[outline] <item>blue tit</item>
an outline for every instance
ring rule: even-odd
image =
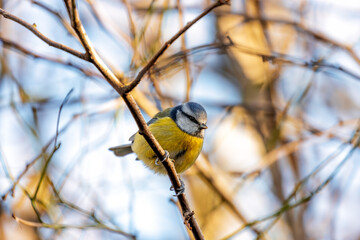
[[[176,171],[179,173],[183,172],[193,165],[200,153],[202,149],[207,120],[207,114],[205,110],[200,104],[193,102],[188,102],[171,108],[170,108],[158,113],[147,123],[151,132],[160,144],[164,150],[168,151],[170,158],[174,160]],[[162,174],[166,174],[165,168],[157,161],[157,157],[142,135],[137,132],[130,138],[131,144],[123,145],[111,148],[109,150],[113,151],[116,156],[124,156],[131,153],[135,153],[137,155],[137,159],[142,160],[144,164],[156,173]]]

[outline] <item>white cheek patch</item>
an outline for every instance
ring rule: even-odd
[[[206,124],[207,120],[207,115],[205,111],[206,110],[199,112],[198,110],[197,114],[192,111],[190,107],[189,103],[186,103],[182,105],[181,109],[184,113],[193,117],[200,123]]]
[[[181,129],[186,132],[190,134],[192,134],[196,133],[197,130],[198,132],[198,128],[197,124],[196,124],[190,120],[185,116],[180,113],[182,112],[178,112],[176,118],[177,124],[179,127]]]

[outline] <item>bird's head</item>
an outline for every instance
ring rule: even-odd
[[[205,129],[207,129],[206,122],[207,124],[207,114],[204,108],[200,104],[193,102],[188,102],[173,108],[171,115],[180,129],[189,134],[198,137],[203,138]]]

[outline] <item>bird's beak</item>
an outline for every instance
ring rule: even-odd
[[[206,124],[202,123],[201,125],[200,123],[200,128],[203,129],[207,129],[208,128]]]

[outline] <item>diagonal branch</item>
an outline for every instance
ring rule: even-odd
[[[192,211],[185,195],[181,190],[182,184],[176,172],[174,164],[152,134],[149,129],[133,97],[129,93],[133,88],[137,86],[137,80],[139,83],[141,78],[163,53],[168,47],[174,41],[197,21],[215,8],[229,2],[228,0],[219,1],[215,4],[214,4],[206,10],[196,19],[190,23],[170,40],[164,46],[144,68],[142,76],[138,77],[130,86],[130,88],[124,88],[122,83],[105,64],[100,58],[88,37],[82,24],[80,19],[75,0],[65,0],[66,6],[68,10],[72,25],[80,39],[86,51],[90,58],[90,60],[104,76],[108,82],[121,96],[128,107],[136,122],[139,129],[139,133],[141,133],[159,159],[163,159],[162,163],[166,170],[177,195],[182,210],[185,223],[192,231],[195,239],[204,239],[204,237]]]
[[[308,61],[284,54],[275,52],[275,51],[271,54],[264,53],[261,51],[255,49],[251,49],[245,46],[239,44],[233,43],[233,46],[243,53],[252,54],[250,55],[258,56],[262,58],[264,62],[270,62],[273,64],[283,64],[294,65],[309,68],[314,70],[312,71],[316,71],[319,69],[330,69],[338,71],[343,73],[357,80],[360,80],[360,75],[344,67],[339,65],[326,62],[322,60],[314,60]]]
[[[206,9],[198,16],[193,20],[189,22],[182,28],[170,39],[166,42],[163,45],[158,51],[143,68],[138,74],[134,80],[128,85],[125,86],[123,90],[126,94],[127,93],[131,91],[139,84],[143,77],[156,62],[163,53],[168,49],[170,45],[174,42],[185,32],[192,26],[202,18],[212,11],[214,9],[221,6],[226,4],[230,4],[230,0],[219,0],[215,2],[215,3],[211,5]]]
[[[183,59],[185,71],[186,81],[186,95],[185,100],[188,101],[189,101],[190,97],[190,92],[192,81],[191,75],[189,60],[187,55],[184,55],[184,59]],[[177,3],[178,12],[180,27],[183,28],[183,13],[182,4],[181,6],[180,0],[177,0],[176,5]],[[186,45],[185,34],[182,34],[181,39],[181,49],[182,51],[186,51]]]
[[[230,3],[230,0],[219,0],[208,8],[194,20],[190,22],[183,28],[161,48],[139,74],[137,78],[129,85],[125,86],[106,65],[97,53],[94,47],[89,39],[81,22],[76,4],[76,0],[64,0],[67,11],[71,21],[72,26],[80,40],[86,52],[85,54],[79,52],[59,43],[53,41],[45,36],[36,29],[36,27],[13,15],[0,8],[0,14],[5,17],[18,23],[28,29],[45,42],[54,47],[65,51],[80,58],[92,63],[102,74],[107,81],[121,96],[128,107],[136,122],[140,132],[159,159],[163,159],[162,161],[163,165],[166,170],[177,195],[182,211],[184,217],[185,223],[192,231],[195,239],[205,239],[191,209],[188,201],[185,195],[182,191],[182,183],[176,172],[173,161],[169,158],[164,150],[157,141],[150,131],[145,120],[140,111],[140,110],[133,97],[129,92],[134,89],[149,69],[154,65],[157,60],[166,50],[169,46],[195,23],[215,8]]]
[[[181,185],[181,182],[177,175],[173,162],[167,157],[165,152],[150,131],[133,97],[129,94],[122,91],[122,87],[123,85],[103,62],[99,57],[87,36],[85,30],[82,25],[79,16],[76,6],[75,0],[72,0],[72,4],[71,15],[73,16],[72,23],[84,47],[89,55],[92,62],[99,70],[104,75],[106,79],[123,98],[134,118],[139,128],[139,131],[144,137],[159,159],[164,159],[163,164],[175,189],[180,189]],[[196,239],[203,239],[203,236],[199,227],[193,215],[188,202],[183,193],[177,196],[182,207],[184,216],[189,216],[189,219],[186,219],[189,223]]]
[[[360,64],[360,58],[351,46],[347,44],[342,43],[322,33],[312,29],[306,26],[306,25],[296,21],[279,18],[268,17],[260,16],[262,17],[257,17],[251,16],[246,13],[238,13],[230,12],[226,10],[224,12],[223,10],[219,13],[224,14],[229,14],[234,15],[243,16],[245,22],[255,21],[259,21],[265,23],[270,23],[287,25],[291,26],[299,32],[302,32],[308,35],[321,42],[329,44],[341,49],[348,53],[357,63],[358,64]]]
[[[109,83],[117,92],[121,92],[121,88],[123,85],[111,70],[110,70],[99,56],[96,51],[89,39],[82,24],[77,10],[75,0],[65,0],[66,6],[68,10],[69,14],[71,18],[71,23],[83,46],[84,47],[89,58],[88,61],[92,62],[105,77]]]
[[[103,229],[107,230],[111,232],[119,233],[131,239],[135,239],[135,236],[134,236],[123,231],[119,229],[115,229],[108,226],[100,222],[100,223],[91,224],[87,225],[82,225],[62,224],[52,224],[35,222],[26,220],[16,216],[13,214],[12,216],[17,222],[30,227],[43,228],[48,228],[57,230],[61,230],[66,228],[81,229],[94,228],[99,229]]]
[[[30,50],[26,48],[15,42],[5,38],[0,35],[0,42],[2,42],[4,47],[9,49],[13,49],[13,50],[25,55],[26,55],[35,59],[39,59],[53,63],[58,64],[72,68],[77,70],[84,74],[86,76],[96,78],[103,78],[103,76],[99,73],[90,69],[85,68],[80,65],[70,61],[63,60],[59,58],[54,57],[40,54],[33,52]]]
[[[47,5],[43,3],[36,0],[31,0],[31,3],[38,6],[46,11],[50,14],[57,18],[62,24],[64,27],[73,37],[77,38],[77,36],[76,34],[69,23],[67,22],[61,14],[53,9],[52,9]]]
[[[0,9],[0,13],[3,17],[11,20],[18,23],[23,26],[29,30],[46,43],[51,46],[62,50],[82,59],[87,60],[88,60],[87,55],[82,53],[63,44],[54,41],[47,37],[38,30],[35,25],[30,24],[27,22],[13,15],[1,8]]]
[[[349,160],[353,155],[360,145],[360,129],[358,126],[350,140],[347,143],[343,143],[335,152],[323,160],[314,170],[295,185],[293,190],[289,197],[285,200],[280,208],[274,212],[269,215],[258,220],[255,220],[246,224],[244,224],[238,229],[234,232],[224,238],[225,239],[229,239],[233,237],[246,228],[250,227],[274,218],[276,222],[280,216],[289,210],[297,207],[308,202],[329,184],[336,176],[343,167]],[[305,196],[298,200],[296,199],[293,203],[289,202],[294,199],[298,191],[303,185],[307,181],[316,174],[328,163],[337,155],[343,152],[344,148],[347,144],[351,144],[352,147],[343,159],[336,165],[334,169],[327,178],[323,181],[315,188]]]

